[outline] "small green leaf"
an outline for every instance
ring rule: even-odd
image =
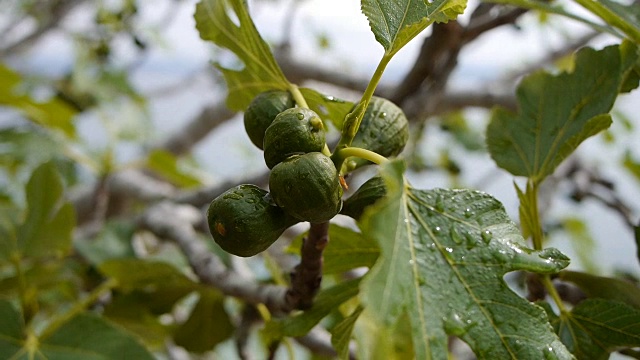
[[[381,168],[388,190],[388,198],[373,206],[376,211],[366,212],[360,223],[363,234],[376,240],[381,248],[380,258],[364,279],[361,288],[361,300],[375,317],[380,326],[393,326],[406,311],[412,326],[416,358],[447,358],[447,336],[457,336],[471,347],[479,359],[540,359],[553,356],[559,359],[571,359],[570,355],[549,326],[544,311],[512,292],[503,279],[505,273],[518,270],[546,273],[556,272],[568,265],[568,259],[555,249],[536,251],[526,248],[524,239],[499,202],[488,194],[476,191],[436,189],[427,191],[413,189],[403,184],[403,164],[394,160]]]
[[[92,314],[82,314],[75,317],[63,325],[49,337],[39,340],[39,347],[38,352],[42,354],[44,359],[89,360],[122,359],[151,360],[155,358],[132,335],[114,326],[102,318]]]
[[[321,291],[317,296],[311,308],[303,312],[298,315],[285,318],[272,320],[266,323],[263,332],[266,337],[271,340],[275,340],[280,339],[285,336],[297,337],[306,335],[318,322],[332,311],[339,305],[352,298],[358,294],[358,287],[360,280],[359,278],[342,282],[330,288]]]
[[[306,88],[299,88],[311,110],[315,111],[325,122],[329,121],[339,130],[341,131],[345,116],[353,109],[354,103],[331,96],[324,95],[312,89]]]
[[[106,260],[120,258],[134,258],[135,254],[132,243],[132,238],[135,231],[136,225],[130,222],[113,220],[106,223],[99,233],[93,239],[80,239],[75,242],[74,246],[78,253],[90,263],[96,267]]]
[[[352,334],[356,321],[364,309],[359,305],[352,313],[352,314],[345,318],[339,323],[331,329],[331,342],[338,354],[338,357],[342,360],[349,360],[349,346]]]
[[[635,179],[640,182],[640,162],[633,158],[632,154],[628,151],[627,151],[624,156],[623,161],[623,167],[634,176]]]
[[[174,334],[174,340],[176,344],[183,347],[190,352],[203,353],[212,349],[221,342],[229,338],[234,333],[234,327],[224,307],[223,301],[224,299],[218,292],[210,290],[200,291],[200,297],[186,322],[180,325]]]
[[[372,31],[376,39],[384,48],[387,55],[393,55],[428,26],[435,22],[447,22],[454,19],[463,12],[466,7],[466,0],[435,0],[431,1],[417,0],[396,0],[392,1],[362,0],[361,5],[362,11],[368,19]]]
[[[147,167],[153,171],[166,179],[175,185],[183,188],[194,187],[202,185],[201,179],[181,167],[179,160],[175,155],[167,151],[161,150],[154,150],[149,153],[147,161]]]
[[[371,267],[375,262],[378,257],[380,251],[376,243],[373,239],[367,238],[356,232],[350,229],[333,224],[331,223],[329,233],[330,241],[324,253],[324,265],[323,272],[326,274],[338,274],[359,267]]]
[[[143,289],[148,292],[159,289],[165,288],[175,288],[184,289],[185,293],[198,289],[199,285],[186,276],[176,268],[164,262],[155,262],[138,259],[114,259],[103,262],[99,267],[100,272],[106,276],[117,280],[119,288],[126,292],[132,291],[138,289]]]
[[[168,301],[167,293],[160,293],[156,292],[151,294],[145,294],[139,293],[122,295],[117,293],[113,298],[105,307],[103,316],[113,323],[124,328],[137,336],[152,350],[160,350],[165,348],[167,338],[171,335],[171,331],[170,327],[161,323],[158,315],[167,313],[174,308],[175,301],[172,302]],[[157,306],[161,302],[170,303],[169,306]]]
[[[62,256],[70,251],[72,242],[72,232],[75,226],[75,212],[73,206],[68,202],[64,202],[62,181],[53,163],[49,162],[38,167],[33,173],[26,187],[27,206],[28,206],[26,218],[17,231],[18,237],[17,248],[25,257]]]
[[[323,274],[339,274],[360,267],[371,267],[375,262],[380,252],[377,243],[372,239],[366,238],[360,233],[348,228],[331,223],[329,229],[329,242],[323,253],[324,254],[323,269]],[[309,233],[305,232],[293,240],[288,248],[288,252],[298,254],[304,237]]]
[[[54,98],[44,101],[36,101],[27,94],[21,94],[18,88],[22,81],[21,75],[0,63],[0,105],[5,105],[13,107],[20,110],[27,118],[34,122],[47,128],[56,129],[61,131],[69,137],[75,137],[75,127],[73,123],[73,118],[76,113],[74,109],[61,100]]]
[[[228,89],[227,105],[230,109],[238,111],[244,110],[255,96],[262,92],[269,90],[288,90],[289,84],[275,60],[268,45],[260,36],[246,8],[246,1],[238,0],[202,0],[197,4],[195,15],[196,26],[202,39],[211,41],[217,45],[234,53],[242,63],[243,67],[241,70],[226,68],[219,64],[216,65],[222,73],[226,81]]]
[[[640,289],[634,284],[628,281],[620,279],[593,275],[581,272],[565,270],[559,273],[559,278],[565,281],[571,282],[578,286],[589,298],[600,298],[622,302],[626,304],[640,309]]]
[[[587,47],[577,53],[575,69],[572,73],[563,73],[555,76],[542,72],[535,73],[525,78],[518,87],[517,94],[519,109],[517,114],[501,108],[495,109],[486,132],[488,149],[493,159],[499,166],[517,176],[526,176],[539,183],[547,176],[586,139],[609,127],[611,120],[609,113],[620,89],[623,75],[628,69],[622,68],[620,50],[619,46],[610,46],[598,52]]]
[[[640,310],[617,301],[598,299],[587,299],[574,307],[570,313],[562,313],[559,317],[554,314],[550,316],[551,322],[562,341],[578,360],[591,360],[608,359],[611,352],[627,347],[635,347],[640,346]],[[552,314],[551,310],[547,308],[548,313]]]

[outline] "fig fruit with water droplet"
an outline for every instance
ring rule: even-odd
[[[278,239],[285,229],[299,221],[288,215],[280,208],[272,202],[268,192],[254,185],[244,184],[231,188],[216,198],[210,203],[207,213],[207,217],[209,228],[214,240],[223,250],[234,255],[245,257],[253,256],[265,250]]]

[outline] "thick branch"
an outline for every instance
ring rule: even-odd
[[[286,293],[287,303],[296,304],[296,309],[307,309],[311,307],[314,299],[320,287],[322,278],[323,256],[323,252],[327,245],[329,240],[328,234],[329,222],[323,223],[311,224],[308,236],[303,241],[301,252],[301,262],[295,268],[291,275],[291,287]]]

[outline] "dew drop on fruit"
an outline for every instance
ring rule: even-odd
[[[305,117],[303,113],[297,113],[296,115],[299,120],[303,120]]]

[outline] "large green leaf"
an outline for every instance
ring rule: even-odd
[[[227,105],[230,109],[240,111],[244,110],[255,96],[264,91],[279,89],[284,90],[288,89],[289,84],[275,60],[267,44],[260,36],[246,8],[246,1],[238,0],[202,0],[196,7],[195,17],[196,25],[202,39],[211,41],[217,45],[234,53],[242,63],[242,70],[234,69],[217,64],[226,81],[228,89]]]
[[[613,105],[634,56],[637,61],[637,50],[632,47],[609,46],[599,52],[587,47],[577,53],[575,68],[573,72],[556,75],[540,72],[528,76],[518,85],[517,94],[519,109],[516,114],[502,108],[495,109],[486,133],[488,149],[492,157],[499,166],[517,176],[528,176],[538,183],[548,175],[587,138],[609,127],[612,119],[608,113]]]
[[[427,191],[412,189],[403,182],[404,164],[393,161],[381,168],[388,190],[388,197],[363,215],[360,225],[364,235],[376,239],[381,249],[381,257],[364,279],[361,288],[361,300],[372,312],[380,326],[389,327],[396,323],[403,313],[408,313],[413,329],[413,341],[417,359],[445,359],[447,355],[447,335],[457,336],[469,344],[479,359],[536,359],[550,358],[567,359],[572,358],[551,328],[543,310],[512,292],[503,279],[504,274],[517,269],[541,273],[554,273],[568,265],[569,260],[556,249],[537,251],[526,248],[524,239],[499,202],[488,194],[476,191],[436,189]]]
[[[0,299],[0,359],[36,359],[59,360],[98,360],[123,359],[150,360],[155,359],[134,337],[93,314],[81,314],[69,320],[50,335],[44,338],[36,338],[34,334],[28,335],[19,312],[12,305],[9,301]]]
[[[26,186],[27,208],[27,215],[17,231],[17,243],[13,251],[17,251],[24,257],[59,256],[66,254],[71,248],[72,240],[72,232],[75,226],[75,212],[72,205],[68,202],[64,202],[62,181],[53,163],[48,161],[35,170]],[[6,257],[7,254],[0,254],[0,259]]]
[[[263,333],[267,338],[272,340],[281,338],[285,336],[295,337],[304,336],[323,318],[341,304],[357,295],[360,279],[347,280],[322,291],[317,295],[311,308],[295,316],[272,320],[266,323]]]
[[[52,98],[46,101],[37,101],[28,95],[20,92],[19,87],[22,82],[21,75],[0,63],[0,105],[10,106],[20,110],[28,119],[45,127],[59,130],[70,137],[75,137],[75,127],[72,121],[76,113],[74,109],[64,102],[56,98]]]
[[[434,22],[446,22],[454,19],[463,12],[466,6],[466,0],[435,0],[431,1],[417,0],[392,0],[388,1],[372,0],[362,0],[361,5],[362,11],[368,19],[372,31],[376,39],[384,48],[387,55],[393,55],[418,34]]]
[[[563,312],[559,317],[547,306],[545,306],[553,325],[566,347],[580,360],[593,360],[608,359],[611,352],[627,347],[640,347],[640,310],[620,302],[612,300],[596,299],[587,299],[574,307],[571,312]]]

